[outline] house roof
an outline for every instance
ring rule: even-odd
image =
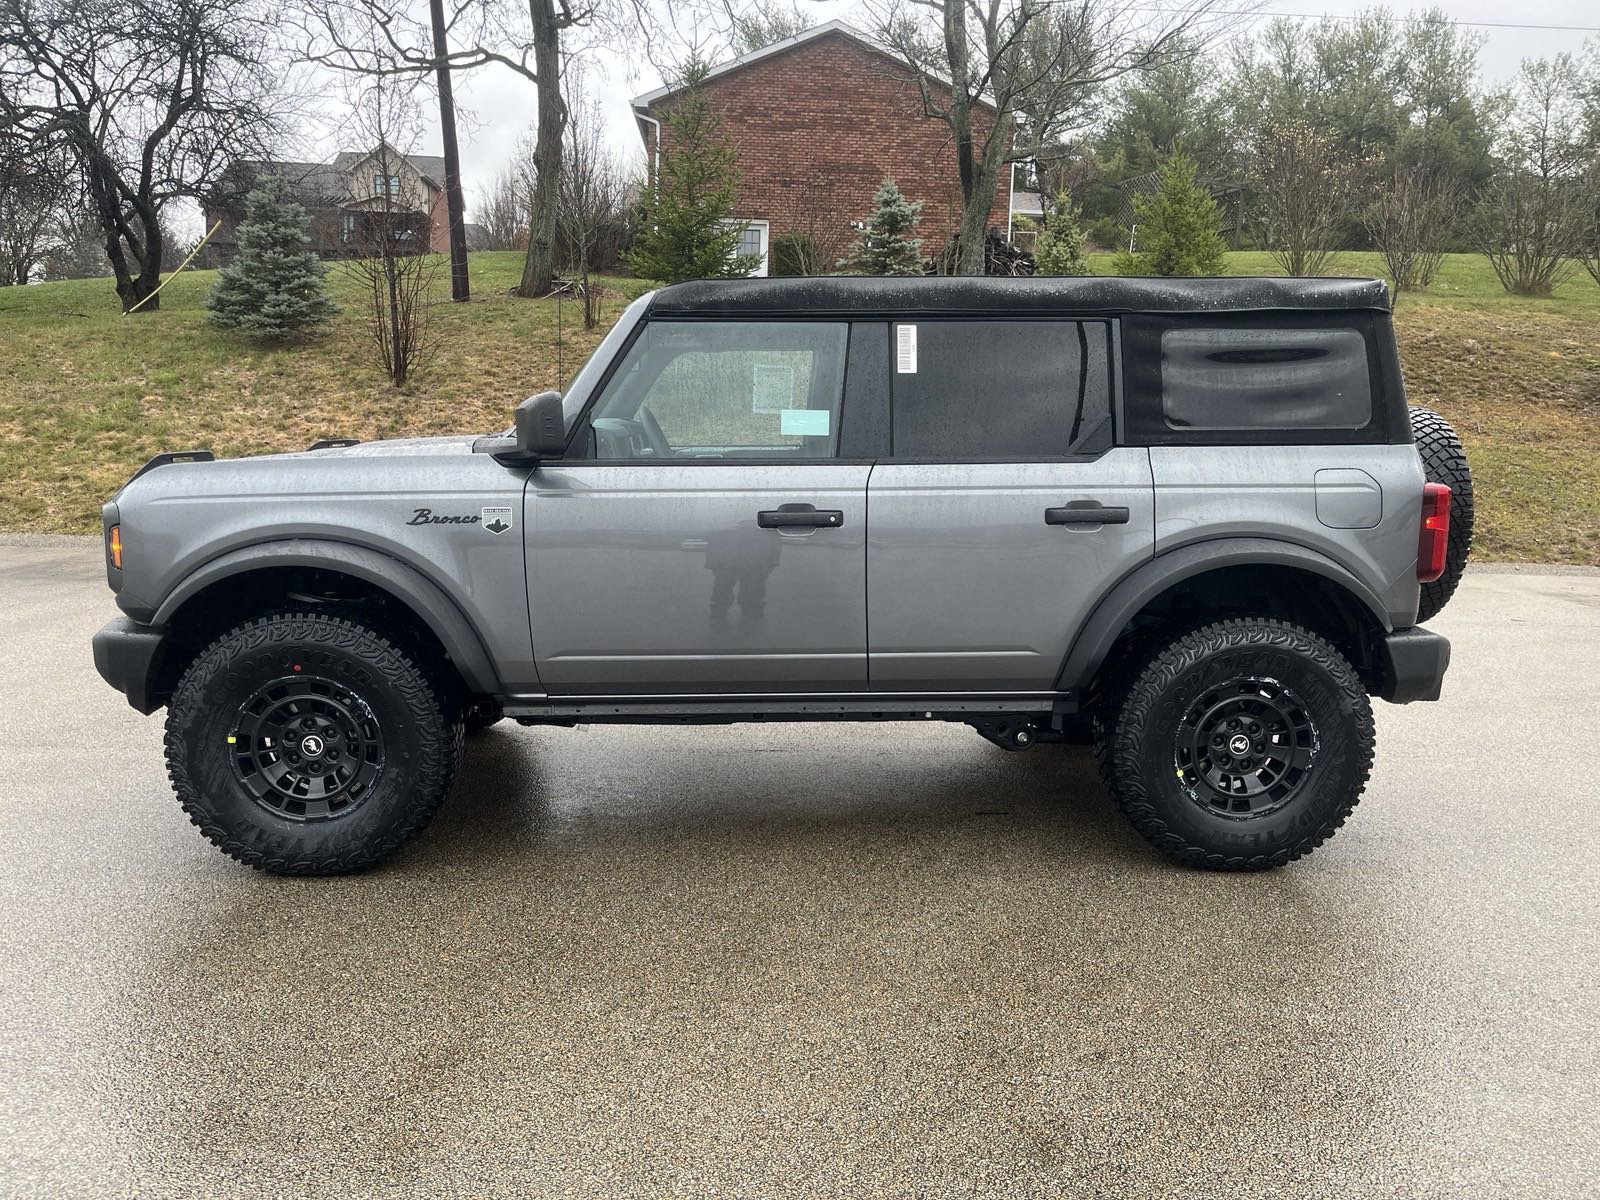
[[[240,160],[233,169],[244,175],[244,186],[238,190],[241,197],[259,176],[271,174],[285,178],[299,202],[310,207],[343,207],[350,203],[352,196],[349,180],[349,171],[376,151],[353,152],[343,151],[336,154],[331,162],[316,163],[281,160]],[[412,154],[404,156],[427,182],[442,190],[444,177],[443,157]]]
[[[829,35],[843,36],[870,52],[892,60],[910,70],[917,70],[899,54],[844,21],[835,19],[804,30],[794,35],[712,67],[706,73],[705,80],[709,81],[761,61],[787,52],[799,46]],[[652,105],[683,90],[682,84],[666,84],[634,98],[632,104],[636,113],[646,113]],[[921,72],[931,79],[949,89],[949,80],[928,72]],[[979,100],[988,107],[987,101]]]
[[[270,160],[241,160],[235,167],[246,176],[246,184],[240,191],[241,195],[252,186],[255,179],[263,175],[277,175],[286,181],[298,200],[316,206],[336,206],[348,198],[348,186],[345,173],[334,164]]]
[[[445,171],[444,158],[440,156],[401,153],[400,156],[409,162],[427,182],[440,189],[444,187]],[[346,171],[377,152],[375,148],[367,151],[341,151],[334,156],[333,165],[341,171]]]
[[[907,315],[1102,314],[1153,312],[1180,313],[1301,310],[1390,310],[1387,285],[1378,279],[1249,277],[1172,278],[1118,277],[890,277],[826,276],[684,282],[655,292],[648,311],[651,316],[778,314],[903,316]]]

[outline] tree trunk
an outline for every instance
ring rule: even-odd
[[[534,156],[535,178],[530,217],[528,250],[518,294],[528,299],[547,295],[553,286],[557,216],[557,200],[563,136],[567,113],[561,90],[559,29],[553,0],[529,0],[535,41],[538,117]]]
[[[436,72],[442,137],[450,251],[451,300],[464,303],[470,299],[464,201],[462,193],[455,113],[443,4],[443,0],[430,0],[434,50],[438,63]]]
[[[384,264],[388,296],[388,311],[390,347],[390,375],[393,386],[400,387],[406,382],[408,370],[408,354],[402,346],[401,303],[398,286],[397,269],[392,250],[386,249]]]
[[[955,273],[962,275],[982,275],[984,271],[984,249],[983,238],[990,204],[980,202],[983,180],[990,173],[979,160],[972,129],[972,107],[969,95],[969,48],[966,27],[966,5],[948,1],[943,6],[944,35],[951,80],[948,120],[954,139],[962,206]],[[994,182],[990,179],[988,195],[992,201]]]

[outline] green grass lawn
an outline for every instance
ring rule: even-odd
[[[599,338],[583,332],[575,304],[562,304],[563,338],[558,371],[555,302],[518,300],[507,294],[521,272],[519,253],[482,253],[471,256],[473,302],[450,305],[443,272],[433,313],[440,350],[403,390],[389,387],[367,355],[354,295],[334,268],[334,291],[346,309],[327,336],[297,344],[268,347],[207,327],[202,303],[212,272],[184,273],[165,289],[160,313],[122,317],[109,281],[100,279],[0,290],[0,530],[88,532],[98,529],[98,506],[142,461],[160,450],[209,447],[224,456],[299,449],[325,436],[379,437],[502,428],[519,399],[569,376]],[[1473,463],[1480,503],[1479,558],[1600,564],[1600,286],[1581,274],[1548,299],[1508,298],[1481,257],[1450,255],[1430,293],[1402,298],[1395,315],[1411,399],[1443,411],[1461,431]],[[644,286],[637,280],[607,279],[603,326]],[[1380,264],[1373,254],[1348,253],[1335,264],[1337,274],[1377,274]],[[1264,253],[1240,252],[1228,258],[1233,273],[1276,273]],[[1107,255],[1093,258],[1097,270],[1111,269]]]

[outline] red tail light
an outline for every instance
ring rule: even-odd
[[[1422,507],[1417,560],[1417,574],[1420,582],[1431,583],[1440,578],[1445,571],[1449,537],[1451,490],[1447,485],[1429,482],[1425,484]]]

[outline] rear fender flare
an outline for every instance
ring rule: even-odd
[[[1320,552],[1288,542],[1264,538],[1227,538],[1189,544],[1157,556],[1122,579],[1098,604],[1074,637],[1057,679],[1057,689],[1074,692],[1088,685],[1106,660],[1121,631],[1147,605],[1176,584],[1209,572],[1235,566],[1275,565],[1303,570],[1334,582],[1362,603],[1385,632],[1393,630],[1391,619],[1380,597],[1346,568]]]

